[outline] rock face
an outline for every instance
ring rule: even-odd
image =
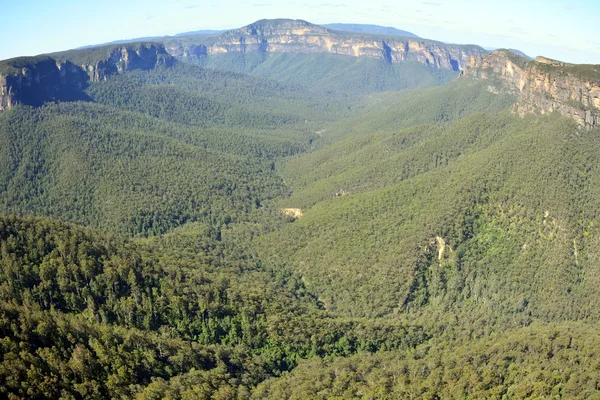
[[[87,76],[83,70],[69,61],[58,63],[53,59],[49,57],[38,58],[34,57],[25,57],[13,62],[13,69],[7,73],[0,73],[0,111],[11,108],[16,104],[20,103],[38,106],[47,101],[71,101],[81,99],[83,95],[83,90],[87,85]]]
[[[477,46],[452,45],[416,38],[408,38],[336,31],[301,20],[261,20],[245,27],[209,37],[198,37],[196,46],[202,46],[202,54],[211,54],[259,52],[330,53],[359,57],[368,57],[379,58],[391,63],[406,61],[416,61],[428,66],[458,71],[465,67],[471,57],[486,54],[485,50]],[[184,56],[199,51],[183,41],[174,41],[166,45],[169,53],[176,56]]]
[[[509,90],[519,94],[519,101],[515,104],[513,111],[521,116],[528,114],[545,114],[557,112],[576,121],[579,126],[588,128],[600,125],[600,65],[579,65],[569,64],[539,56],[533,62],[505,50],[498,50],[481,57],[472,57],[462,75],[491,81],[491,90]],[[499,83],[502,88],[496,88],[494,83]]]
[[[175,60],[165,50],[163,46],[155,44],[133,44],[115,47],[90,49],[57,53],[51,56],[25,57],[7,60],[0,62],[0,111],[12,108],[17,104],[24,104],[37,106],[49,101],[68,101],[81,100],[87,98],[83,90],[92,82],[97,82],[106,79],[112,75],[132,70],[139,69],[149,70],[159,65],[171,66]]]
[[[175,60],[166,51],[163,45],[151,43],[146,44],[130,45],[123,45],[109,49],[108,55],[98,60],[88,61],[84,53],[73,59],[81,62],[77,63],[85,70],[92,82],[98,82],[104,80],[113,75],[137,69],[146,70],[150,70],[160,65],[171,66]],[[98,48],[89,50],[90,53],[98,52]],[[83,53],[88,50],[82,50]]]

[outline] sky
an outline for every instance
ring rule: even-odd
[[[394,27],[414,33],[421,37],[450,43],[475,44],[488,48],[516,48],[531,56],[542,55],[567,62],[600,64],[600,0],[410,0],[324,0],[318,1],[300,0],[292,1],[248,0],[104,0],[100,1],[78,0],[0,0],[1,19],[4,34],[0,36],[0,59],[46,53],[117,40],[141,37],[172,35],[182,32],[206,29],[228,29],[241,27],[262,18],[284,18],[303,19],[316,24],[339,22],[374,24]]]

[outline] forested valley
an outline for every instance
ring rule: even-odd
[[[12,399],[198,399],[595,398],[600,392],[600,173],[598,128],[582,129],[572,120],[556,114],[518,116],[513,111],[518,94],[509,90],[491,90],[489,82],[409,61],[399,64],[332,54],[248,53],[174,60],[173,64],[122,72],[86,86],[77,101],[50,101],[40,106],[19,104],[0,113],[0,397]]]

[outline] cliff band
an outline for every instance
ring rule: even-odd
[[[537,57],[533,62],[506,50],[498,50],[479,57],[472,57],[462,75],[490,81],[490,90],[501,90],[493,85],[497,82],[503,89],[519,93],[519,99],[512,110],[521,116],[528,114],[545,114],[557,112],[564,116],[571,118],[581,127],[589,128],[600,124],[600,65],[578,65],[565,63],[543,57]]]
[[[420,39],[336,31],[301,20],[284,20],[261,20],[242,28],[229,31],[219,35],[190,37],[165,42],[167,50],[171,55],[179,57],[198,56],[229,53],[245,53],[252,52],[275,53],[289,52],[294,53],[329,53],[357,57],[379,58],[391,63],[414,61],[433,67],[459,71],[467,65],[471,57],[485,54],[485,50],[478,46],[470,45],[455,45]]]

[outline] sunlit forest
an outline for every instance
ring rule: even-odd
[[[52,101],[39,105],[20,104],[0,113],[0,397],[11,399],[204,399],[595,398],[600,387],[600,173],[598,127],[585,130],[561,115],[515,115],[515,92],[490,90],[487,82],[413,62],[390,64],[381,60],[326,54],[250,53],[191,57],[151,69],[127,71],[87,85],[74,101]],[[61,53],[66,60],[103,55],[102,51]]]

